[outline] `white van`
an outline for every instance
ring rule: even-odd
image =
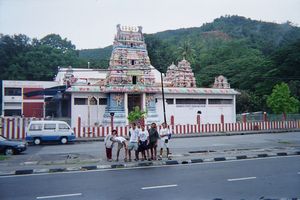
[[[36,145],[38,145],[42,142],[51,141],[59,141],[63,144],[74,141],[76,138],[74,132],[66,122],[62,121],[31,121],[28,127],[26,134],[26,141],[28,142],[32,142]]]

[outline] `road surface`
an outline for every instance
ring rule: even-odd
[[[300,156],[289,156],[287,157],[279,157],[248,160],[232,161],[170,166],[123,169],[90,171],[84,172],[75,172],[51,174],[44,174],[17,176],[0,177],[0,200],[21,200],[44,199],[73,200],[128,199],[192,199],[241,199],[278,198],[293,198],[300,197]]]

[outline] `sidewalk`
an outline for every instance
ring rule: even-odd
[[[200,137],[207,137],[222,136],[226,136],[245,135],[264,134],[286,133],[289,132],[300,132],[300,129],[288,129],[284,130],[269,130],[249,131],[231,132],[221,132],[203,133],[198,133],[180,134],[174,134],[173,133],[172,138],[181,138]],[[106,137],[94,137],[89,138],[85,137],[86,138],[78,138],[77,137],[76,142],[81,142],[100,141],[104,141],[104,138]]]
[[[232,160],[277,156],[300,155],[300,132],[273,133],[247,132],[230,134],[232,137],[223,137],[225,133],[219,133],[219,135],[214,137],[195,137],[200,135],[198,134],[186,136],[187,135],[178,135],[175,140],[171,139],[171,153],[172,161],[168,161],[165,155],[162,161],[152,161],[124,162],[124,152],[122,149],[119,161],[107,162],[105,158],[105,151],[103,142],[99,141],[83,140],[77,143],[68,145],[53,145],[29,146],[28,150],[23,154],[10,157],[5,160],[0,161],[0,175],[42,173],[81,170],[106,169],[113,168],[136,167],[154,165],[160,165],[183,164],[201,162],[214,162],[228,160]],[[113,155],[114,160],[116,153],[114,148]]]

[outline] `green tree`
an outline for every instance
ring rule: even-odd
[[[137,106],[136,106],[133,111],[131,111],[128,115],[128,119],[129,123],[138,122],[144,118],[146,117],[147,111],[145,111],[139,110],[141,109]]]
[[[290,91],[288,85],[285,83],[281,83],[274,86],[272,93],[267,99],[267,105],[271,108],[274,113],[278,114],[282,113],[285,115],[288,113],[294,113],[298,112],[299,108],[299,101],[295,98],[290,95]]]
[[[46,36],[39,41],[39,44],[49,46],[53,48],[63,50],[63,51],[70,50],[74,50],[76,49],[75,45],[72,44],[71,41],[67,40],[67,38],[62,39],[60,35],[54,34],[50,34]]]
[[[261,108],[261,98],[260,98],[252,92],[243,90],[240,90],[240,95],[237,95],[236,100],[236,112],[239,113],[250,112],[263,110]]]
[[[192,46],[191,42],[188,40],[185,41],[184,40],[178,48],[177,51],[178,56],[177,54],[177,59],[180,60],[184,58],[190,61],[190,62],[194,62],[195,52],[194,48]]]

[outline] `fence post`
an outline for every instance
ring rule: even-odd
[[[173,127],[174,125],[174,115],[171,115],[171,120],[170,118],[171,124]]]
[[[244,115],[243,113],[242,118],[243,123],[246,123],[247,122],[247,118],[245,113]]]
[[[77,137],[81,137],[81,118],[79,115],[78,119],[77,130],[78,134],[77,132]]]

